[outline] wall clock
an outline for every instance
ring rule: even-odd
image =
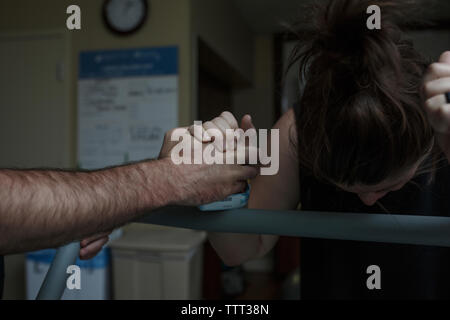
[[[127,35],[135,32],[143,26],[147,18],[149,7],[147,0],[105,0],[103,7],[103,18],[106,25],[113,32],[118,34]]]

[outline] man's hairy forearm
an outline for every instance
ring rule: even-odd
[[[167,160],[142,163],[92,172],[77,172],[34,170],[0,170],[0,254],[7,254],[58,246],[65,243],[83,238],[104,231],[109,231],[138,217],[143,211],[167,205],[175,202],[176,190],[173,168]]]

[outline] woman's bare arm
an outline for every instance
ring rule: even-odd
[[[280,129],[280,162],[278,174],[271,176],[259,176],[251,182],[251,192],[249,202],[249,208],[255,209],[284,210],[295,209],[299,201],[299,181],[298,166],[295,143],[296,143],[295,118],[293,110],[289,110],[285,115],[284,114],[272,129]],[[278,236],[266,235],[214,233],[209,233],[209,239],[212,245],[225,264],[232,266],[241,264],[249,260],[261,257],[268,253],[274,246],[278,240]],[[255,219],[259,218],[255,215]]]

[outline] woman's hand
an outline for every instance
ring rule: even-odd
[[[246,140],[246,134],[251,132],[248,130],[253,130],[256,136],[256,130],[252,122],[252,119],[250,115],[246,115],[243,117],[239,126],[238,122],[232,113],[225,111],[219,116],[210,121],[205,122],[200,128],[194,125],[188,128],[192,137],[204,145],[207,143],[213,144],[217,153],[222,154],[225,162],[228,163],[243,163],[247,164],[258,165],[259,163],[253,163],[248,161],[252,159],[251,154],[253,154],[253,160],[259,161],[257,141],[250,139]],[[207,132],[212,133],[215,131],[217,135],[219,133],[221,139],[216,139],[217,136],[210,137]],[[233,142],[232,137],[227,137],[227,131],[235,136]],[[237,161],[239,158],[242,162]]]
[[[205,136],[204,131],[211,130],[219,130],[223,134],[224,138],[227,130],[233,130],[242,129],[244,132],[250,129],[255,129],[250,115],[246,115],[242,118],[240,128],[238,122],[232,113],[225,111],[219,116],[210,121],[203,123],[202,130],[195,130],[195,126],[191,126],[189,130],[192,136],[196,138],[199,141],[204,143],[208,142],[212,142],[215,146],[220,152],[227,152],[225,151],[231,147],[226,144],[226,139],[222,139],[221,143],[218,141],[211,141],[211,138],[206,134]],[[236,142],[233,147],[236,148]]]
[[[429,119],[436,132],[437,141],[446,155],[448,160],[450,161],[450,103],[446,99],[445,93],[450,93],[450,51],[445,51],[440,57],[439,62],[431,64],[427,72],[424,80],[425,106]]]

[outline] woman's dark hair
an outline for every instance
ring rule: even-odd
[[[358,184],[373,185],[379,183],[394,174],[398,174],[421,159],[433,146],[434,132],[422,107],[421,84],[428,63],[414,48],[412,43],[406,39],[397,23],[403,8],[393,1],[332,0],[325,5],[308,12],[310,29],[304,32],[291,56],[291,65],[299,61],[299,75],[303,88],[296,120],[298,139],[298,155],[301,167],[307,168],[318,178],[328,182],[350,185]],[[366,23],[370,15],[366,11],[369,5],[378,5],[381,9],[381,29],[369,30]]]

